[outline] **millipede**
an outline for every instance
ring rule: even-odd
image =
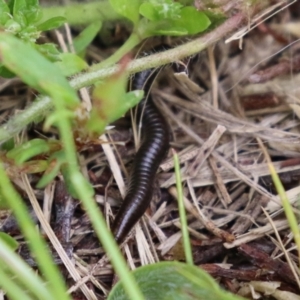
[[[125,197],[112,225],[112,231],[117,242],[121,243],[133,227],[145,212],[151,201],[153,193],[153,187],[156,173],[162,160],[165,158],[169,149],[170,135],[169,126],[165,119],[154,103],[153,99],[149,92],[152,84],[161,68],[156,69],[149,69],[136,74],[132,82],[132,89],[143,89],[145,93],[144,97],[137,107],[137,122],[141,121],[142,127],[142,140],[139,148],[136,154],[130,174],[129,183]]]

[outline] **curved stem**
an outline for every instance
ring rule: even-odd
[[[102,62],[101,62],[90,67],[89,70],[91,72],[103,69],[116,63],[137,45],[138,45],[141,40],[140,39],[136,33],[132,33],[130,36],[122,46],[113,54]]]
[[[226,21],[217,28],[209,33],[190,42],[169,50],[146,57],[135,60],[128,65],[127,72],[131,74],[142,71],[146,69],[158,67],[190,56],[200,52],[216,42],[220,39],[241,26],[248,17],[243,13],[238,13]],[[23,112],[12,118],[5,124],[0,127],[0,143],[4,142],[22,130],[27,125],[33,122],[40,120],[46,116],[53,107],[53,105],[50,98],[44,96],[34,102]],[[116,65],[111,67],[85,73],[79,75],[70,81],[71,86],[75,89],[79,89],[83,87],[89,86],[114,74],[118,71],[118,67]]]

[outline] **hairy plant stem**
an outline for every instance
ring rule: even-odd
[[[138,72],[151,68],[155,68],[196,54],[210,46],[242,25],[248,17],[243,13],[238,13],[227,20],[217,28],[203,36],[196,39],[190,42],[169,50],[146,57],[134,60],[128,66],[127,70],[128,74],[132,74]],[[46,96],[41,96],[27,108],[22,112],[16,116],[12,117],[8,122],[0,127],[0,144],[9,139],[21,131],[24,127],[32,122],[38,121],[47,116],[47,114],[54,108],[51,99]],[[118,66],[114,64],[114,66],[81,74],[71,80],[70,85],[77,90],[83,87],[89,86],[114,74],[118,71]]]

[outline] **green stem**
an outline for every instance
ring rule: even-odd
[[[6,201],[6,203],[14,213],[22,232],[27,241],[29,241],[29,248],[34,255],[40,270],[48,282],[55,299],[70,299],[69,295],[66,294],[66,289],[64,285],[64,281],[61,275],[53,261],[45,243],[36,229],[32,220],[23,201],[15,190],[5,172],[3,164],[0,161],[0,188],[1,194]]]
[[[42,18],[41,23],[53,17],[62,16],[66,18],[66,22],[71,25],[80,25],[89,24],[95,21],[102,21],[117,20],[122,18],[115,11],[110,5],[109,1],[96,1],[96,2],[76,4],[72,4],[65,6],[54,6],[46,7],[42,8]]]
[[[122,46],[113,54],[102,62],[94,65],[89,68],[88,72],[91,72],[103,69],[116,63],[130,51],[137,45],[139,44],[140,40],[140,39],[136,33],[132,33],[130,36]]]
[[[5,279],[9,278],[11,280],[12,276],[14,276],[14,283],[18,282],[18,286],[20,287],[20,282],[30,293],[35,295],[37,299],[39,298],[45,300],[53,300],[53,298],[50,291],[45,284],[41,279],[16,253],[12,252],[10,248],[4,243],[0,240],[0,259],[1,265],[6,267],[0,268],[6,271]],[[6,291],[7,287],[3,281],[3,276],[0,275],[0,286],[3,286]],[[24,295],[21,295],[21,297],[15,299],[25,299]],[[21,292],[24,293],[24,291]]]
[[[122,281],[130,299],[143,300],[144,298],[133,276],[130,272],[116,242],[113,238],[106,225],[105,219],[96,204],[91,194],[90,186],[80,172],[77,160],[76,151],[72,132],[71,121],[62,118],[57,119],[57,125],[59,129],[61,139],[63,142],[65,152],[67,160],[68,173],[71,174],[71,179],[72,185],[84,206],[86,211],[88,214],[94,229],[107,254],[108,254],[116,272]],[[64,109],[64,103],[59,99],[54,99],[55,110],[59,111]]]
[[[99,210],[93,198],[89,196],[89,190],[81,187],[82,175],[77,173],[72,175],[72,181],[75,189],[78,194],[91,221],[94,229],[106,252],[109,257],[111,262],[123,285],[124,289],[127,293],[130,299],[142,300],[144,298],[131,272],[129,272],[128,268],[121,254],[117,244],[108,230],[106,224],[105,220],[102,214]]]
[[[178,203],[178,207],[180,219],[183,242],[185,252],[186,262],[191,265],[193,265],[193,259],[191,245],[189,236],[188,227],[185,209],[184,205],[182,183],[180,170],[180,166],[178,157],[177,153],[173,150],[173,154],[175,170],[176,181],[177,193]]]
[[[127,70],[130,74],[142,71],[146,69],[153,68],[176,61],[195,54],[212,45],[221,38],[242,25],[246,17],[243,13],[238,13],[238,14],[225,21],[223,24],[211,32],[186,44],[180,46],[166,51],[132,61],[128,66]],[[40,120],[46,116],[53,107],[51,99],[44,96],[34,102],[24,111],[13,117],[5,124],[0,127],[0,143],[2,143],[21,131],[24,127],[32,122]],[[75,89],[79,89],[83,87],[89,86],[116,73],[118,70],[117,66],[111,66],[113,67],[105,68],[100,70],[87,72],[79,75],[70,81],[71,86]],[[91,68],[97,68],[95,65]]]
[[[0,126],[0,143],[8,140],[18,133],[24,128],[31,123],[41,121],[50,113],[53,108],[53,104],[51,99],[47,96],[39,96],[31,105],[22,112],[21,112],[19,116],[12,116],[6,124]]]
[[[3,268],[0,268],[0,276],[1,280],[0,281],[0,285],[1,289],[6,292],[9,297],[9,299],[14,300],[20,300],[18,299],[27,300],[33,300],[33,298],[32,298],[24,292],[24,289],[20,287],[18,283],[12,280],[10,275],[4,272]]]

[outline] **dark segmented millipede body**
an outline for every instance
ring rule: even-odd
[[[152,198],[155,175],[160,164],[165,157],[168,151],[170,138],[169,127],[165,119],[155,105],[149,93],[149,90],[157,74],[157,70],[150,69],[136,74],[133,80],[132,89],[144,89],[145,93],[145,98],[138,104],[138,119],[142,119],[142,141],[134,160],[129,181],[129,184],[125,198],[117,215],[114,221],[112,229],[116,242],[121,243],[136,223],[142,216],[149,205]]]

